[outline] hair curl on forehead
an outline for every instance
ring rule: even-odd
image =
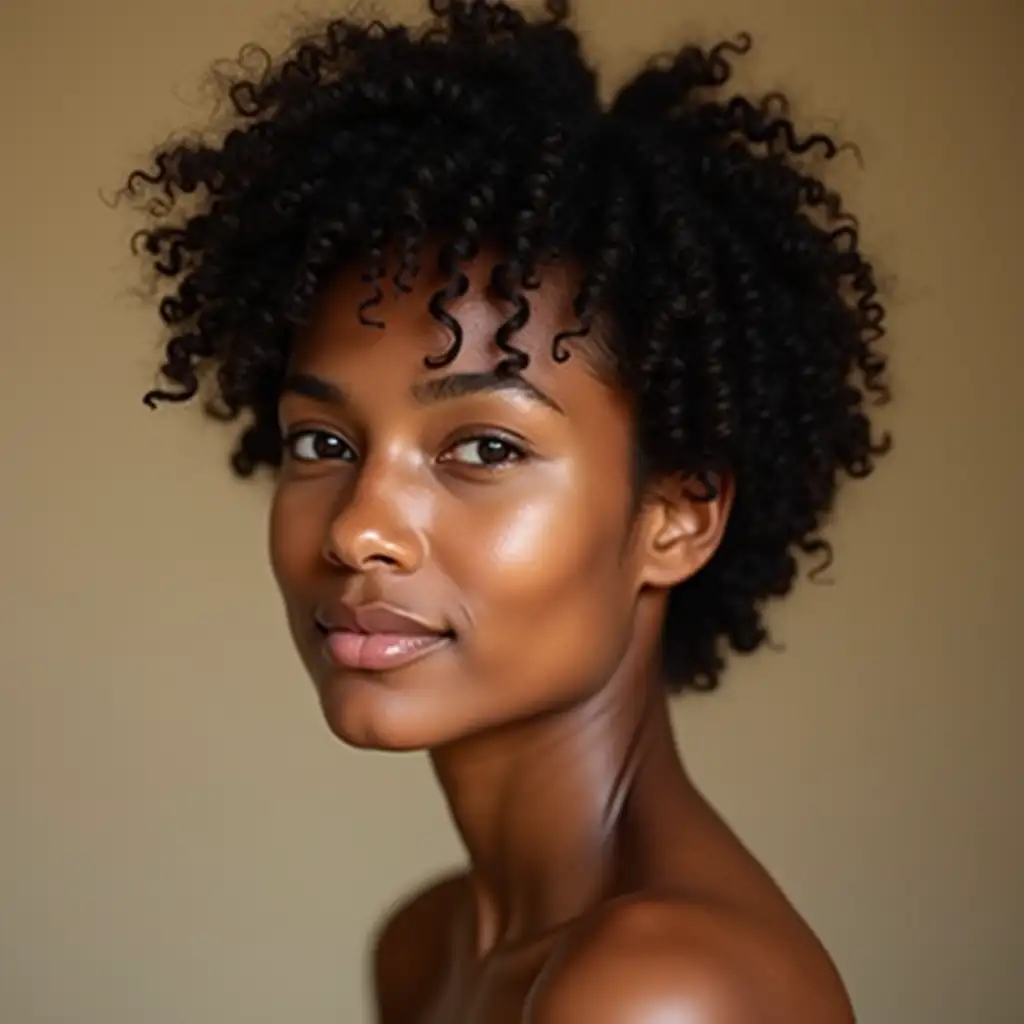
[[[450,333],[450,347],[431,367],[454,360],[463,336],[448,308],[469,286],[464,267],[487,246],[499,254],[489,286],[508,314],[496,337],[507,372],[523,372],[529,358],[516,344],[544,267],[570,261],[579,272],[572,329],[550,340],[559,361],[599,333],[618,381],[635,402],[637,442],[646,471],[711,480],[725,472],[737,482],[734,508],[720,548],[704,570],[672,590],[663,639],[664,674],[670,687],[714,688],[728,649],[751,652],[765,642],[764,602],[791,590],[801,553],[832,554],[822,532],[842,477],[867,477],[889,440],[873,434],[868,407],[886,399],[883,312],[871,263],[862,255],[857,223],[818,172],[842,148],[830,135],[799,132],[780,93],[755,98],[728,93],[732,62],[751,47],[746,34],[709,48],[690,44],[642,69],[605,105],[563,1],[533,13],[485,0],[431,0],[424,25],[413,27],[339,17],[277,57],[250,46],[233,75],[219,78],[231,123],[215,141],[176,141],[156,151],[151,167],[131,173],[124,191],[149,210],[149,225],[134,238],[135,250],[166,287],[158,312],[169,335],[162,370],[167,385],[144,396],[148,404],[189,400],[208,375],[216,391],[207,411],[222,418],[247,417],[232,462],[240,476],[281,463],[277,400],[294,338],[309,324],[320,295],[342,269],[358,265],[367,291],[356,315],[374,325],[386,284],[407,291],[429,256],[443,283],[429,301],[430,312]]]

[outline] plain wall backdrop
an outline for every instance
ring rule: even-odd
[[[162,342],[155,314],[129,293],[139,281],[126,242],[137,222],[101,201],[175,127],[202,124],[201,75],[248,40],[280,40],[293,10],[279,0],[8,0],[0,6],[0,517],[0,1019],[6,1024],[330,1024],[368,1019],[362,962],[368,929],[397,894],[461,856],[424,757],[352,753],[330,739],[288,638],[264,553],[268,482],[237,483],[225,468],[232,430],[204,422],[197,408],[144,409]],[[842,967],[864,1024],[1019,1024],[1024,1018],[1024,834],[1022,782],[1021,538],[1024,340],[1021,269],[1024,3],[794,0],[579,0],[578,22],[611,87],[651,51],[749,29],[757,42],[739,77],[759,89],[789,88],[806,127],[838,127],[862,149],[866,170],[847,157],[837,170],[882,271],[898,278],[889,323],[896,400],[882,418],[898,445],[869,483],[845,490],[832,533],[838,554],[831,587],[803,583],[770,617],[784,650],[735,661],[721,692],[677,701],[678,735],[693,773],[815,926]],[[382,6],[400,17],[422,9],[412,0]]]

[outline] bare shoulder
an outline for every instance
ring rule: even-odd
[[[371,960],[372,982],[378,1010],[378,1020],[384,1023],[409,1020],[428,1002],[446,969],[458,911],[463,904],[466,881],[465,874],[452,874],[435,880],[402,900],[384,917],[371,941]]]
[[[783,930],[752,920],[728,909],[671,899],[629,899],[612,904],[596,919],[568,937],[550,959],[531,994],[526,1024],[639,1024],[656,1019],[706,1024],[851,1024],[855,1020],[842,984],[823,950]]]

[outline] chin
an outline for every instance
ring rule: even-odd
[[[321,708],[328,727],[337,738],[348,745],[360,749],[400,752],[423,751],[442,745],[458,737],[462,730],[450,717],[453,707],[440,708],[438,699],[424,700],[425,694],[404,691],[378,678],[352,673],[317,681]]]

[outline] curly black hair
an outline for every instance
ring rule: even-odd
[[[821,533],[841,476],[865,477],[890,443],[875,437],[866,409],[887,399],[886,361],[877,348],[885,316],[872,266],[861,253],[857,223],[815,169],[843,149],[829,134],[798,135],[783,94],[754,99],[725,93],[733,59],[751,48],[747,34],[707,49],[691,44],[646,66],[606,104],[569,21],[568,3],[551,0],[535,14],[489,0],[430,0],[426,23],[417,28],[346,18],[332,20],[276,58],[258,46],[244,49],[234,74],[218,78],[231,121],[216,141],[178,140],[159,148],[152,168],[132,172],[123,193],[142,203],[151,219],[132,244],[167,290],[158,309],[170,336],[161,370],[172,389],[148,392],[146,404],[192,399],[210,370],[214,393],[204,407],[219,418],[249,417],[231,460],[241,477],[282,460],[276,406],[292,340],[310,320],[317,298],[341,267],[358,260],[368,292],[358,314],[369,324],[390,265],[395,286],[406,289],[430,243],[447,286],[434,295],[430,312],[451,331],[453,359],[462,336],[445,305],[467,289],[463,265],[489,244],[501,255],[491,285],[512,311],[497,337],[508,372],[520,372],[528,360],[513,342],[530,315],[529,295],[543,266],[570,260],[582,275],[571,336],[598,335],[622,387],[636,398],[638,449],[647,472],[684,474],[711,482],[723,471],[736,479],[736,502],[721,546],[704,570],[672,590],[663,639],[664,675],[668,688],[714,689],[724,666],[724,647],[751,652],[767,640],[763,603],[793,587],[800,553],[832,555]],[[555,357],[567,359],[566,335],[553,339]]]

